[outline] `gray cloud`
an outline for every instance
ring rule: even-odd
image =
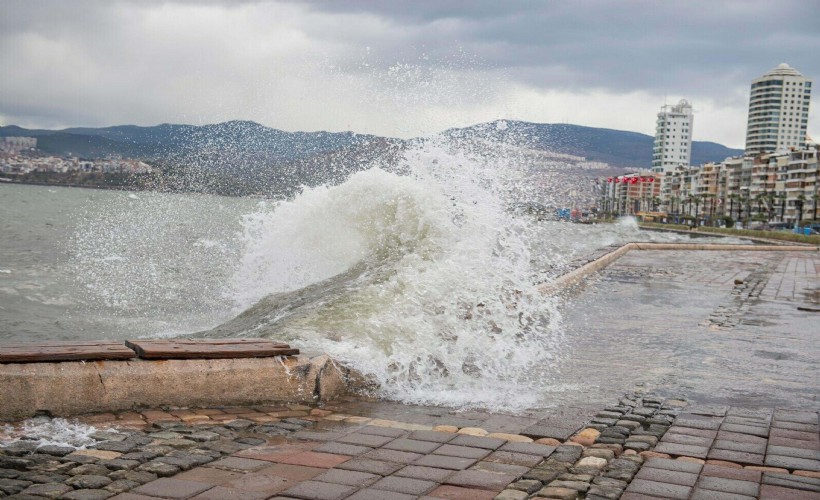
[[[250,118],[284,130],[352,129],[389,135],[411,135],[503,116],[553,122],[563,117],[586,125],[620,127],[651,133],[654,116],[664,97],[691,99],[702,112],[696,119],[696,138],[742,144],[749,82],[784,60],[808,76],[820,78],[820,61],[815,54],[820,42],[813,1],[673,2],[637,1],[616,2],[456,1],[373,2],[369,1],[239,2],[61,0],[6,0],[0,4],[0,62],[7,76],[0,83],[0,121],[42,127],[180,121],[197,123],[236,118]],[[601,110],[574,109],[594,101]],[[611,116],[615,108],[626,116]]]

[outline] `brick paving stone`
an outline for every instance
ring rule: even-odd
[[[708,447],[681,444],[666,442],[662,442],[657,445],[653,451],[678,456],[685,456],[705,459],[709,451]]]
[[[361,487],[371,485],[382,477],[378,475],[362,472],[348,470],[334,469],[330,469],[312,479],[317,481]]]
[[[781,467],[794,470],[794,469],[801,470],[816,471],[820,472],[820,460],[816,460],[792,457],[773,455],[770,454],[766,456],[764,465],[772,467]]]
[[[198,467],[174,476],[174,479],[199,482],[214,486],[219,485],[240,477],[242,473],[227,470],[223,470],[206,467]]]
[[[296,465],[275,463],[257,472],[273,475],[296,481],[302,481],[311,479],[327,471],[325,469]]]
[[[637,493],[664,498],[686,500],[692,491],[692,487],[671,484],[644,480],[640,479],[635,479],[628,486],[626,492],[631,493]]]
[[[357,471],[386,476],[392,474],[403,466],[402,464],[359,458],[355,458],[336,466],[340,469]]]
[[[811,442],[816,444],[820,443],[820,437],[815,433],[777,428],[773,428],[770,433],[770,437],[774,437],[798,440]]]
[[[383,436],[375,434],[368,434],[357,432],[342,437],[337,440],[337,442],[362,446],[375,447],[380,447],[393,440],[395,438],[388,436]]]
[[[708,453],[708,458],[718,460],[723,460],[742,464],[763,465],[763,455],[759,454],[748,453],[729,450],[713,449]]]
[[[688,435],[706,437],[714,439],[715,437],[719,435],[719,431],[715,430],[703,429],[699,429],[684,427],[673,426],[668,429],[667,433],[680,434],[684,434]]]
[[[476,459],[482,459],[491,453],[491,450],[481,448],[477,448],[462,446],[458,446],[447,444],[441,446],[433,452],[433,454]]]
[[[383,490],[367,489],[362,489],[346,499],[349,500],[413,500],[419,497],[418,496],[395,492],[391,492]]]
[[[535,443],[513,442],[508,442],[498,449],[501,451],[507,451],[535,455],[545,458],[547,457],[555,451],[556,447]]]
[[[334,442],[328,442],[320,445],[313,449],[313,451],[340,455],[357,456],[373,450],[373,448],[369,447],[349,444]]]
[[[455,472],[453,470],[437,468],[409,465],[395,472],[393,475],[400,477],[407,477],[431,481],[442,482]]]
[[[300,439],[314,441],[332,441],[341,438],[346,434],[339,432],[327,432],[305,431],[296,431],[288,437],[295,439]]]
[[[434,431],[415,431],[408,436],[409,439],[424,441],[428,441],[440,443],[446,443],[457,437],[458,435],[454,433]]]
[[[808,432],[820,432],[820,426],[813,424],[804,424],[792,422],[773,422],[771,427],[776,428],[792,430]]]
[[[640,469],[635,477],[637,479],[674,484],[685,486],[694,486],[698,479],[698,475],[696,474],[679,471],[673,471],[655,468],[645,467]]]
[[[719,477],[727,479],[733,479],[754,482],[760,483],[763,472],[747,469],[738,469],[712,465],[707,464],[703,466],[701,474],[703,476]]]
[[[490,450],[494,450],[504,445],[506,441],[499,439],[465,435],[458,435],[454,439],[448,442],[448,444],[456,446],[462,446],[489,449]]]
[[[721,478],[712,476],[700,476],[697,486],[703,489],[733,493],[756,497],[759,489],[759,484],[756,482],[745,481],[734,479]]]
[[[127,493],[122,493],[112,497],[110,497],[110,500],[156,500],[156,497],[137,494],[126,492]]]
[[[247,491],[267,493],[268,496],[279,492],[293,485],[295,481],[285,478],[265,473],[260,471],[246,474],[221,485],[227,487],[243,491]]]
[[[679,471],[691,473],[695,474],[699,474],[703,467],[702,465],[695,463],[678,460],[659,458],[652,458],[645,462],[643,467],[659,468],[667,470]]]
[[[791,410],[775,410],[774,415],[774,421],[784,421],[801,423],[812,424],[818,424],[818,413],[816,412]]]
[[[747,434],[756,436],[761,437],[768,437],[769,433],[769,426],[762,427],[746,425],[732,424],[724,424],[719,429],[728,432],[733,432],[743,434]]]
[[[813,492],[766,484],[760,486],[759,500],[817,500],[817,494]]]
[[[451,500],[491,500],[496,496],[496,492],[492,491],[472,488],[466,488],[450,485],[443,485],[438,487],[429,493],[427,497],[435,498],[439,498]]]
[[[361,434],[376,435],[386,437],[396,438],[400,437],[405,436],[408,432],[404,430],[395,428],[370,425],[360,428],[357,432]]]
[[[768,445],[791,447],[815,450],[820,449],[820,445],[818,443],[806,440],[793,439],[774,436],[776,437],[770,437],[768,441]]]
[[[373,450],[361,456],[361,458],[398,463],[403,464],[408,464],[413,462],[424,456],[424,454],[407,452],[381,448]]]
[[[237,452],[232,456],[243,458],[268,461],[269,462],[277,462],[283,458],[307,451],[316,447],[320,443],[312,442],[299,442],[267,447],[255,447]]]
[[[764,454],[766,451],[766,445],[765,441],[755,443],[741,442],[730,440],[724,440],[718,439],[713,444],[711,448],[757,454]]]
[[[477,460],[466,458],[435,455],[427,455],[415,461],[412,465],[424,466],[429,467],[456,470],[462,470],[467,468],[474,464]]]
[[[503,451],[495,451],[485,458],[484,460],[490,462],[497,462],[507,464],[533,467],[543,460],[541,456],[519,453]]]
[[[514,474],[505,474],[479,470],[464,470],[457,472],[446,479],[444,484],[473,488],[477,488],[494,491],[501,491],[518,477]]]
[[[684,427],[707,430],[716,430],[720,428],[723,419],[719,417],[714,417],[682,413],[675,420],[674,427]]]
[[[282,496],[291,497],[308,500],[339,500],[348,496],[355,492],[358,488],[354,486],[320,482],[311,480],[300,483],[282,492]]]
[[[534,499],[548,498],[552,499],[571,500],[575,500],[578,495],[578,491],[576,489],[554,486],[547,486],[538,491],[537,495]]]
[[[770,445],[766,450],[767,454],[774,455],[809,459],[814,460],[820,460],[820,450],[814,450],[802,448],[775,446]]]
[[[441,446],[441,444],[437,442],[415,440],[403,438],[398,438],[384,445],[383,448],[393,450],[415,453],[428,454],[432,452],[437,448]]]
[[[242,490],[234,488],[230,488],[223,486],[216,486],[191,498],[191,500],[264,500],[270,497],[270,494],[262,492],[257,492]]]
[[[412,478],[391,476],[380,479],[369,488],[376,490],[383,490],[412,495],[422,495],[429,492],[438,486],[438,482]]]
[[[765,484],[769,484],[797,489],[805,490],[820,493],[820,478],[814,478],[778,473],[764,473],[762,481]]]
[[[301,453],[289,456],[278,461],[281,463],[319,468],[332,468],[353,458],[345,455],[339,455],[307,451]]]
[[[152,496],[158,496],[177,499],[190,497],[209,489],[211,485],[199,482],[182,480],[173,478],[161,478],[145,484],[133,490],[134,493]]]
[[[508,473],[520,477],[531,471],[530,467],[493,462],[479,461],[469,469],[478,470],[483,470],[500,473]],[[531,469],[534,470],[538,469]]]
[[[545,425],[537,424],[526,428],[527,429],[522,430],[520,434],[534,439],[547,438],[551,438],[558,439],[562,441],[565,441],[574,434],[577,428],[563,428],[550,425]]]
[[[690,500],[755,500],[757,497],[748,496],[739,494],[703,489],[696,487],[693,491]]]
[[[712,445],[714,440],[712,438],[669,432],[667,432],[663,437],[661,442],[666,443],[665,442],[686,445],[708,447]]]
[[[241,471],[254,471],[270,465],[270,463],[266,461],[232,456],[233,457],[226,457],[207,464],[208,467],[232,470]]]
[[[725,405],[692,405],[686,408],[687,414],[691,414],[703,416],[722,417],[728,414],[733,409]]]

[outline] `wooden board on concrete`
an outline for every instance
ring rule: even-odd
[[[260,338],[244,338],[242,339],[202,339],[132,340],[126,341],[126,345],[136,351],[140,358],[147,359],[212,359],[285,356],[298,355],[300,350],[291,348],[288,344]]]
[[[53,342],[42,342],[7,344],[0,344],[0,363],[20,363],[74,361],[118,360],[136,358],[136,353],[121,342],[111,341],[55,341]]]

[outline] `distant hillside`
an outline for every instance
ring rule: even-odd
[[[654,137],[648,135],[632,132],[565,124],[544,124],[506,120],[505,119],[464,128],[448,130],[444,133],[454,138],[487,137],[532,148],[585,157],[590,161],[602,162],[617,167],[634,168],[651,166]],[[692,148],[692,164],[697,165],[710,162],[718,162],[728,157],[743,154],[742,150],[729,148],[713,142],[694,141]]]
[[[14,126],[0,127],[0,136],[29,136],[38,138],[38,150],[59,155],[72,154],[83,157],[102,157],[108,155],[161,159],[210,153],[232,159],[251,156],[273,163],[299,161],[351,147],[358,148],[388,140],[399,144],[405,141],[349,132],[286,132],[248,121],[233,121],[218,124],[201,126],[166,124],[148,127],[127,125],[102,128],[71,128],[58,131],[25,129]],[[653,136],[633,132],[565,124],[544,124],[504,120],[447,130],[443,133],[453,139],[487,137],[535,149],[586,157],[590,161],[607,163],[615,167],[634,168],[651,166]],[[713,142],[694,141],[692,149],[692,164],[696,165],[742,154],[742,150],[729,148]]]

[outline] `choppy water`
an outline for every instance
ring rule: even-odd
[[[4,216],[0,222],[0,341],[183,335],[267,336],[287,340],[307,352],[326,352],[380,381],[382,396],[409,402],[514,409],[547,405],[544,394],[568,388],[557,376],[565,350],[565,327],[560,298],[541,296],[534,289],[574,259],[608,244],[638,240],[670,241],[682,236],[640,232],[634,224],[582,225],[544,221],[508,210],[519,201],[558,203],[538,179],[561,172],[559,163],[539,171],[521,167],[502,157],[475,156],[432,140],[408,152],[401,175],[373,167],[336,186],[311,188],[289,201],[141,192],[137,193],[0,185]]]

